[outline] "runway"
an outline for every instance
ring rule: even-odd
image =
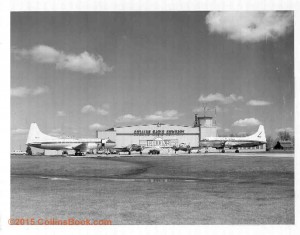
[[[294,159],[292,154],[279,155],[275,154],[234,154],[190,154],[158,156],[108,157],[77,157],[11,156],[11,217],[26,217],[47,218],[52,217],[64,219],[71,217],[82,219],[109,219],[114,224],[294,224]]]

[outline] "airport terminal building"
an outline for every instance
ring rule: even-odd
[[[124,147],[133,144],[137,144],[148,148],[155,147],[160,147],[169,148],[180,145],[182,143],[194,147],[199,146],[199,140],[209,137],[218,137],[217,128],[212,117],[207,117],[205,116],[199,117],[195,115],[194,126],[177,125],[160,123],[156,123],[143,125],[138,125],[114,127],[108,129],[104,131],[97,131],[96,134],[97,138],[108,138],[116,142],[116,147]],[[257,152],[266,151],[266,144],[258,146],[238,148],[240,152]],[[219,150],[210,147],[209,152],[219,152]],[[234,152],[233,148],[232,150],[225,150],[228,152]]]
[[[122,147],[127,146],[132,144],[136,144],[141,145],[145,147],[153,147],[157,146],[164,147],[171,147],[175,145],[177,146],[182,143],[192,146],[199,146],[199,139],[202,139],[206,137],[217,136],[217,129],[213,122],[213,117],[199,117],[195,116],[195,122],[193,126],[174,125],[161,123],[157,123],[144,125],[139,125],[127,126],[115,127],[108,129],[104,131],[97,131],[97,138],[108,138],[116,142],[116,147]],[[199,120],[201,124],[201,130],[198,124]]]

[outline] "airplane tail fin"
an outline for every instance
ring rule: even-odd
[[[266,142],[266,137],[264,127],[263,125],[260,125],[257,132],[255,134],[251,135],[251,137],[263,142]]]
[[[35,142],[39,142],[43,141],[56,139],[56,137],[53,137],[45,134],[40,131],[37,124],[35,123],[31,123],[27,139],[26,144],[29,144]]]

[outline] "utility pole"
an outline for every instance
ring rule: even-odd
[[[200,145],[201,139],[201,126],[200,117],[197,117],[198,119],[199,135],[199,147],[201,147],[201,143]]]
[[[198,114],[195,114],[195,116],[194,127],[198,127],[199,129],[199,136],[198,134],[199,142],[199,146],[200,148],[201,134],[201,126],[200,117],[198,117]]]

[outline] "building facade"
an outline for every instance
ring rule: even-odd
[[[201,128],[199,128],[199,125],[189,126],[175,125],[159,123],[143,125],[138,125],[118,127],[111,128],[105,131],[97,131],[97,138],[108,138],[116,142],[116,147],[124,147],[132,144],[136,144],[141,145],[145,147],[170,147],[177,146],[182,143],[192,146],[199,146],[199,140],[206,137],[217,136],[217,128],[212,123],[212,117],[203,118],[202,116]]]

